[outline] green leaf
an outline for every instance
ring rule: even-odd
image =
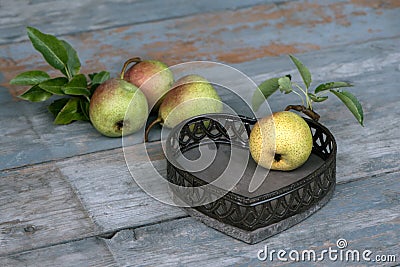
[[[90,104],[88,100],[83,98],[80,98],[80,109],[82,113],[85,117],[87,121],[90,121],[89,112],[89,110]]]
[[[51,93],[47,92],[39,87],[38,85],[35,85],[19,96],[19,98],[30,101],[35,102],[39,102],[44,101],[51,97],[52,95]]]
[[[88,76],[92,82],[94,78],[98,73],[90,73],[92,74],[88,74]]]
[[[92,93],[95,91],[98,86],[107,80],[110,79],[110,73],[106,71],[100,71],[102,72],[98,73],[89,74],[89,76],[92,82],[91,81],[90,92]]]
[[[104,82],[110,78],[110,73],[106,71],[102,71],[98,73],[97,73],[91,78],[93,86],[95,84],[100,84]]]
[[[305,67],[301,61],[292,55],[288,55],[296,66],[302,78],[305,85],[306,85],[307,89],[309,88],[312,81],[311,76],[311,74],[308,68],[306,66]]]
[[[72,95],[80,95],[88,97],[90,96],[90,93],[88,89],[87,88],[87,82],[86,77],[82,74],[78,74],[67,84],[64,86],[63,91],[65,94]]]
[[[74,121],[79,120],[86,120],[86,118],[82,112],[80,111],[79,100],[78,98],[72,98],[68,100],[68,101],[58,113],[54,121],[55,124],[62,124],[60,125],[68,124]]]
[[[354,95],[346,91],[340,91],[330,90],[330,92],[331,92],[337,96],[347,107],[352,113],[360,124],[363,126],[363,111],[362,107],[360,103]]]
[[[315,88],[315,93],[318,93],[323,91],[332,89],[345,87],[349,87],[353,86],[353,85],[347,82],[330,82],[326,83],[318,85],[316,89]]]
[[[278,79],[278,82],[280,91],[285,93],[286,94],[287,94],[293,91],[292,86],[292,85],[291,81],[289,77],[285,76]]]
[[[10,84],[15,85],[35,85],[49,79],[50,77],[46,72],[38,70],[35,70],[31,71],[27,71],[19,74],[14,78],[10,81]]]
[[[61,42],[65,48],[67,52],[68,60],[66,66],[67,67],[66,69],[72,77],[78,74],[80,70],[81,66],[81,64],[78,55],[76,51],[69,43],[64,40],[61,40]],[[64,75],[68,76],[67,72],[66,74],[65,72]]]
[[[328,99],[328,96],[316,96],[315,94],[309,93],[308,92],[308,96],[315,102],[322,102]]]
[[[48,106],[48,110],[56,117],[58,114],[66,104],[69,100],[69,98],[62,98],[57,100],[56,100]]]
[[[252,99],[252,106],[255,111],[257,111],[264,101],[275,92],[279,89],[279,84],[278,82],[279,78],[271,78],[261,83],[258,88],[254,93]]]
[[[43,82],[39,84],[39,87],[48,92],[53,94],[60,95],[64,95],[62,88],[68,81],[68,79],[64,77],[57,77],[59,78],[54,78]]]
[[[53,67],[59,70],[63,70],[66,66],[68,61],[68,57],[67,52],[64,46],[61,41],[54,36],[53,35],[45,34],[36,29],[32,27],[27,27],[27,32],[30,39],[35,49],[41,53],[46,61]]]

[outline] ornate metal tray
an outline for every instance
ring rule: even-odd
[[[296,170],[288,172],[274,171],[265,172],[265,180],[257,190],[249,193],[249,184],[254,175],[257,165],[249,155],[248,146],[248,139],[252,126],[256,123],[255,119],[224,114],[209,114],[192,118],[183,122],[171,131],[166,141],[167,165],[167,180],[176,186],[170,186],[175,201],[185,205],[185,209],[188,214],[198,219],[207,225],[235,238],[251,244],[256,243],[282,231],[300,222],[315,212],[328,202],[333,193],[336,182],[336,143],[332,134],[323,125],[305,118],[310,127],[313,135],[313,148],[311,156],[305,164]],[[179,158],[183,156],[194,160],[199,157],[207,157],[207,151],[212,151],[214,156],[207,167],[199,171],[187,170],[181,166]],[[238,182],[231,188],[212,184],[222,173]],[[225,171],[232,157],[236,157],[232,166],[237,166],[231,171]],[[243,173],[237,170],[243,168]]]

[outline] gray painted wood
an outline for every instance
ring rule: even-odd
[[[186,215],[180,210],[160,203],[148,196],[136,185],[127,168],[122,149],[114,149],[66,159],[55,163],[57,173],[70,184],[62,184],[50,192],[44,190],[35,194],[31,192],[22,195],[23,202],[42,204],[41,202],[34,202],[37,198],[46,199],[53,192],[73,191],[76,195],[65,194],[57,195],[60,201],[51,204],[55,206],[51,210],[64,209],[62,202],[68,202],[71,197],[79,199],[79,203],[87,216],[95,226],[84,229],[80,232],[70,228],[66,229],[65,224],[51,225],[55,231],[68,231],[68,234],[55,237],[43,232],[44,236],[36,234],[37,241],[34,243],[46,245],[52,242],[62,242],[96,234],[111,232],[121,229],[156,223],[160,221],[179,218]],[[393,126],[397,124],[399,116],[395,113],[386,117],[394,120],[393,124],[383,124],[382,116],[378,114],[369,118],[371,125],[377,125],[377,127],[370,127],[366,132],[349,138],[353,118],[349,117],[344,128],[341,121],[331,124],[335,127],[335,135],[339,144],[339,154],[337,162],[338,181],[342,183],[390,172],[398,171],[398,137]],[[144,164],[148,159],[137,148],[140,144],[129,148],[131,160],[136,164],[130,165],[133,174],[138,176],[152,178],[149,167]],[[48,170],[50,163],[6,172],[5,175],[17,177],[29,172],[34,177],[46,181],[54,178],[40,171]],[[148,149],[156,167],[165,175],[165,162],[158,142],[150,144]],[[79,216],[79,211],[73,211],[71,215],[64,213],[59,214],[55,217],[45,209],[43,214],[31,222],[32,226],[40,224],[42,217],[48,218],[50,224],[59,217],[67,216]],[[9,217],[6,221],[18,220],[18,215],[9,212],[15,208],[29,212],[29,209],[19,202],[12,202],[3,210]],[[11,251],[19,248],[21,240],[9,238],[12,243],[8,247]],[[378,140],[382,134],[382,131],[388,134],[386,139]],[[393,103],[386,108],[391,111],[396,103]],[[30,244],[25,243],[22,249],[29,248]],[[16,193],[15,198],[20,199],[20,195]],[[350,151],[352,155],[347,155],[345,151]],[[17,182],[16,191],[20,191]],[[21,179],[28,179],[23,175]],[[6,184],[16,184],[9,182]]]
[[[96,238],[90,238],[86,239],[39,249],[22,253],[0,257],[0,266],[39,266],[43,267],[66,266],[102,266],[104,267],[119,266],[115,261],[112,254],[103,240]]]
[[[58,35],[73,34],[80,32],[98,30],[114,27],[169,19],[208,12],[216,12],[224,10],[233,10],[244,7],[272,1],[268,1],[254,0],[245,2],[236,0],[227,2],[225,1],[188,1],[178,0],[168,1],[167,5],[164,0],[150,1],[102,0],[98,1],[87,0],[83,1],[70,1],[68,2],[56,0],[26,1],[28,0],[16,1],[9,1],[5,0],[0,3],[0,43],[7,43],[16,42],[27,39],[25,31],[25,26],[35,26]]]
[[[57,163],[61,172],[69,180],[87,212],[102,232],[111,232],[121,228],[136,227],[142,225],[155,223],[159,221],[168,220],[178,218],[186,215],[182,210],[159,202],[149,196],[136,184],[127,167],[122,149],[116,149],[72,158]],[[134,158],[135,164],[131,169],[134,175],[151,178],[149,172],[149,167],[145,163],[149,160],[144,156],[135,151],[137,146],[133,146],[130,150],[130,157]],[[163,152],[157,149],[156,144],[153,144],[149,150],[153,158],[162,158],[152,163],[160,170],[162,175],[166,176],[166,163],[163,156]]]
[[[149,196],[136,185],[126,166],[122,149],[115,149],[64,160],[59,162],[48,163],[2,172],[0,176],[0,192],[2,192],[0,200],[0,256],[71,241],[97,235],[107,235],[120,229],[140,226],[187,216],[182,210],[160,203]],[[140,167],[146,159],[133,150],[130,156],[137,156],[137,169],[134,173],[145,176],[148,169]],[[149,148],[154,159],[162,157],[162,152],[154,148]],[[165,173],[165,160],[154,160],[154,164],[163,166],[162,172]]]
[[[93,234],[95,226],[91,220],[64,176],[60,172],[53,164],[43,164],[32,167],[0,173],[0,255],[33,249],[63,242],[66,240],[81,238]]]
[[[396,86],[400,81],[399,73],[400,55],[396,44],[400,42],[400,39],[396,38],[389,41],[379,40],[355,45],[351,47],[341,46],[327,49],[316,54],[311,52],[298,55],[315,75],[313,86],[319,81],[344,80],[352,81],[355,85],[351,90],[358,97],[364,106],[366,127],[360,127],[352,116],[334,96],[322,105],[315,105],[316,110],[322,115],[321,122],[331,129],[335,135],[339,144],[339,156],[348,154],[350,149],[355,156],[350,158],[351,164],[343,164],[343,167],[353,166],[367,175],[372,171],[376,174],[385,169],[396,169],[398,165],[396,145],[398,145],[399,133],[394,126],[398,123],[398,111],[396,105],[400,100],[400,96]],[[76,123],[64,126],[56,126],[52,124],[52,115],[46,111],[46,103],[13,102],[11,96],[4,90],[0,90],[3,103],[0,108],[5,112],[0,112],[1,134],[1,140],[3,152],[0,156],[0,169],[4,169],[103,150],[109,149],[121,146],[121,140],[101,136],[87,123]],[[288,57],[281,57],[260,59],[250,62],[233,65],[241,71],[249,75],[258,83],[273,76],[291,73],[296,80],[300,79]],[[300,103],[296,96],[276,94],[269,101],[270,106],[273,111],[282,110],[289,103]],[[132,143],[140,143],[143,139],[143,132],[139,132],[130,138]],[[231,96],[223,94],[223,100],[237,106]],[[356,146],[357,142],[369,145],[369,154],[364,154],[365,146]],[[348,170],[338,174],[339,177],[351,175]],[[381,117],[390,117],[390,120],[382,120]],[[375,172],[370,164],[375,165]],[[390,135],[382,136],[389,131]],[[12,117],[18,119],[8,120]],[[358,171],[354,171],[355,177]],[[243,94],[247,93],[244,88]],[[152,134],[158,135],[156,131]]]
[[[186,218],[135,229],[121,231],[111,239],[106,241],[120,266],[243,266],[288,265],[294,262],[278,262],[276,256],[274,262],[262,262],[257,259],[257,252],[266,245],[270,249],[301,250],[312,249],[319,252],[330,247],[337,250],[336,241],[341,238],[347,239],[348,245],[347,249],[370,250],[375,254],[389,254],[398,255],[400,247],[400,215],[398,210],[400,187],[399,172],[358,181],[338,186],[332,200],[322,209],[301,223],[285,231],[258,244],[250,245],[243,243],[214,230],[191,218]],[[322,263],[304,262],[297,266],[318,266]],[[330,266],[334,262],[324,261],[323,266]],[[377,263],[367,263],[372,266]],[[337,262],[341,266],[344,262]],[[361,264],[356,262],[352,265]]]
[[[5,266],[109,266],[166,265],[235,266],[266,265],[256,260],[256,252],[266,244],[273,249],[322,249],[333,245],[338,238],[347,238],[351,249],[370,249],[377,253],[397,253],[399,249],[399,133],[398,129],[400,95],[398,90],[400,65],[398,3],[394,1],[377,2],[359,1],[346,2],[328,1],[289,1],[263,4],[259,1],[201,2],[193,8],[189,5],[166,5],[151,1],[131,1],[126,4],[144,15],[131,17],[130,10],[122,5],[113,5],[117,0],[95,2],[101,7],[96,10],[89,9],[90,1],[82,2],[80,11],[76,12],[77,2],[66,3],[45,1],[0,2],[0,96],[0,215],[0,265]],[[326,207],[299,225],[259,245],[249,246],[219,233],[186,216],[183,211],[160,203],[148,196],[135,184],[124,162],[120,139],[101,137],[87,122],[55,127],[44,103],[19,102],[13,97],[20,88],[10,86],[8,82],[17,73],[31,68],[47,70],[47,66],[28,42],[18,42],[26,39],[23,29],[28,23],[45,31],[62,35],[79,51],[85,73],[107,69],[115,76],[126,58],[132,56],[159,59],[171,64],[200,59],[215,60],[231,64],[259,82],[272,76],[294,72],[294,67],[284,54],[295,52],[312,71],[314,81],[347,80],[356,84],[351,90],[360,98],[365,110],[365,129],[358,126],[351,114],[332,96],[325,106],[315,106],[322,117],[321,122],[333,132],[339,145],[337,167],[339,185],[334,198]],[[136,152],[137,144],[131,147],[132,159],[137,161],[131,169],[135,175],[151,178],[144,154]],[[165,174],[164,160],[157,142],[150,145],[154,166]],[[280,110],[296,98],[276,94],[269,101],[272,110]],[[134,145],[142,142],[141,132],[130,139]],[[59,7],[64,10],[63,25],[59,23]],[[239,105],[228,95],[222,95],[224,100]]]

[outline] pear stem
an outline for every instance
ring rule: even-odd
[[[306,106],[300,105],[290,105],[285,108],[285,111],[288,111],[292,109],[303,113],[315,121],[318,121],[320,117],[320,115],[311,109],[304,107]]]
[[[145,131],[145,136],[144,141],[147,142],[148,142],[148,136],[150,131],[153,126],[163,121],[161,117],[158,117],[158,118],[148,125],[148,126]]]
[[[135,58],[131,58],[126,61],[123,66],[120,74],[120,78],[123,79],[124,77],[125,72],[127,68],[131,63],[135,62],[136,64],[142,61],[140,57],[133,57]]]

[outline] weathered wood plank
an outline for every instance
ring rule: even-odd
[[[122,149],[114,149],[83,156],[75,157],[56,163],[62,173],[71,182],[85,209],[101,231],[106,232],[114,231],[118,229],[136,227],[142,225],[155,223],[159,221],[168,220],[187,215],[178,208],[161,203],[147,195],[135,182],[130,173],[127,167]],[[139,153],[138,145],[128,148],[130,156],[135,162],[135,166],[131,166],[132,172],[136,175],[151,178],[149,172],[149,167],[144,163],[148,162],[147,156]],[[159,149],[158,143],[150,144],[148,150],[154,160],[152,163],[161,171],[162,175],[166,176],[166,164],[162,150]]]
[[[296,249],[300,251],[306,249],[313,249],[318,252],[329,247],[335,248],[335,241],[340,238],[346,238],[349,244],[349,249],[371,250],[375,253],[396,254],[399,249],[400,234],[399,194],[399,172],[371,178],[337,186],[334,198],[325,207],[307,220],[288,230],[259,244],[251,246],[235,240],[207,227],[191,218],[174,220],[154,225],[119,231],[110,239],[103,239],[91,238],[48,247],[2,257],[0,259],[1,265],[26,266],[53,266],[62,264],[64,266],[116,266],[175,266],[179,264],[186,266],[192,266],[200,264],[204,266],[259,265],[265,264],[257,260],[257,252],[266,245],[271,249]],[[114,264],[109,251],[103,245],[104,240],[118,264]],[[310,266],[308,262],[300,266]]]
[[[301,59],[317,74],[313,80],[347,79],[357,84],[352,90],[359,96],[365,108],[366,128],[361,128],[337,100],[330,99],[327,107],[318,107],[323,123],[331,129],[339,143],[338,168],[338,179],[341,184],[332,202],[325,208],[305,222],[267,241],[269,248],[322,249],[333,245],[338,238],[345,237],[349,242],[349,248],[371,249],[376,253],[394,253],[399,250],[399,137],[398,127],[400,111],[397,107],[400,97],[397,87],[400,81],[399,68],[398,1],[389,1],[340,3],[311,1],[307,2],[286,2],[271,5],[266,4],[240,9],[236,12],[226,11],[225,2],[217,11],[216,3],[185,15],[167,14],[163,7],[159,10],[167,16],[159,17],[158,10],[129,23],[133,25],[100,31],[65,36],[78,50],[85,64],[84,72],[94,71],[104,68],[117,72],[126,56],[134,55],[165,60],[168,64],[197,59],[210,59],[230,63],[259,81],[276,74],[295,70],[287,58],[269,56],[310,51],[301,55]],[[134,183],[125,165],[121,149],[108,150],[121,146],[121,140],[102,137],[88,124],[78,123],[67,126],[53,126],[44,104],[31,104],[15,101],[9,93],[15,94],[15,88],[10,88],[7,81],[18,72],[32,68],[46,69],[42,61],[27,42],[0,46],[0,82],[3,86],[0,91],[0,131],[2,152],[0,156],[0,169],[6,169],[79,155],[70,159],[6,171],[0,173],[0,212],[0,255],[15,254],[0,258],[0,265],[65,265],[68,260],[72,265],[114,265],[110,252],[100,240],[90,238],[74,242],[69,241],[109,232],[120,231],[106,243],[120,265],[200,265],[204,266],[227,265],[266,265],[257,261],[256,254],[264,245],[248,246],[220,234],[189,218],[179,219],[186,215],[181,210],[161,204],[148,196]],[[143,155],[135,155],[138,159],[134,174],[148,177],[148,168],[143,163]],[[74,32],[80,20],[73,17],[57,34],[67,34]],[[282,109],[288,100],[277,94],[269,101],[273,110]],[[152,148],[156,166],[164,173],[162,155],[154,143]],[[98,23],[99,28],[120,26],[120,21],[109,23],[103,20]],[[54,31],[53,24],[44,25],[38,22],[37,26]],[[21,33],[17,31],[10,41],[21,40]],[[95,23],[89,23],[84,31],[96,29]],[[134,144],[142,141],[141,134],[133,137]],[[144,8],[148,1],[134,3]],[[135,230],[118,230],[149,225]],[[7,11],[1,2],[0,14]],[[116,13],[123,20],[126,13]],[[50,11],[47,16],[52,20],[54,15]],[[63,242],[71,242],[66,244],[51,246]],[[6,31],[11,32],[12,24]]]
[[[167,5],[164,0],[148,1],[132,1],[110,0],[71,2],[60,1],[25,1],[3,1],[0,6],[0,43],[8,43],[15,42],[27,39],[25,31],[25,27],[30,25],[41,28],[44,31],[53,32],[58,35],[73,34],[86,31],[98,30],[125,25],[136,24],[152,21],[157,21],[210,12],[217,12],[223,10],[234,10],[241,8],[268,2],[279,2],[268,0],[270,1],[253,0],[244,2],[239,0],[217,2],[208,0],[199,2],[195,1],[186,1],[178,0],[168,1]],[[63,20],[59,21],[62,15]]]
[[[257,252],[266,245],[271,250],[285,249],[289,254],[289,250],[315,250],[318,254],[324,249],[337,249],[336,241],[341,238],[347,239],[348,245],[347,249],[363,251],[368,249],[373,252],[371,258],[379,254],[396,255],[398,260],[400,248],[400,215],[399,211],[400,199],[400,172],[340,185],[337,188],[333,198],[325,207],[306,220],[284,232],[255,245],[249,245],[234,239],[205,226],[191,218],[186,218],[135,229],[121,231],[111,239],[106,241],[117,261],[120,265],[151,266],[244,266],[291,265],[294,261],[282,262],[278,261],[275,253],[274,262],[267,261],[263,262],[257,259]],[[321,262],[299,262],[298,266],[320,266]],[[333,262],[325,257],[324,266],[344,263],[339,261]],[[375,265],[378,263],[361,261],[361,264]],[[349,262],[356,265],[360,262]],[[387,264],[393,266],[393,262]]]
[[[324,105],[315,105],[316,110],[322,115],[321,122],[331,129],[337,139],[339,147],[339,159],[338,166],[343,166],[339,169],[338,176],[339,180],[344,180],[391,170],[398,169],[398,145],[400,133],[396,130],[396,126],[399,122],[399,111],[396,107],[400,99],[400,94],[396,88],[400,81],[399,71],[400,55],[396,44],[400,42],[399,38],[388,40],[381,40],[355,45],[351,47],[339,47],[322,50],[317,55],[311,52],[299,56],[314,74],[314,86],[317,81],[342,80],[349,80],[356,85],[350,90],[358,96],[364,107],[365,113],[365,128],[360,127],[341,103],[332,96]],[[65,126],[53,126],[51,115],[45,109],[45,104],[20,102],[12,102],[10,95],[3,90],[1,94],[3,102],[0,113],[2,153],[0,157],[0,169],[9,168],[103,150],[121,146],[121,140],[103,137],[99,134],[88,123],[76,123]],[[250,75],[258,83],[267,78],[277,75],[291,73],[294,79],[299,79],[292,64],[287,57],[276,57],[234,65],[240,70]],[[287,104],[298,103],[296,96],[291,97],[287,95],[275,94],[269,101],[272,111],[282,110]],[[133,143],[142,141],[142,131],[130,138]],[[222,99],[226,102],[232,101],[229,95],[224,95]],[[384,117],[391,118],[386,120],[381,119]],[[244,87],[243,94],[247,93]],[[367,148],[369,153],[364,153]],[[13,120],[9,118],[18,118]]]
[[[0,173],[0,255],[33,249],[83,237],[94,234],[95,226],[73,191],[68,182],[55,165],[51,164],[46,164],[38,165],[23,169]]]
[[[206,13],[164,21],[159,21],[72,35],[66,37],[80,53],[85,63],[86,71],[106,68],[115,73],[120,69],[124,60],[131,56],[141,56],[145,58],[155,58],[171,64],[184,62],[192,60],[213,60],[230,64],[245,62],[269,56],[275,56],[290,53],[298,53],[346,44],[351,44],[384,38],[398,37],[397,25],[399,21],[397,1],[389,1],[384,4],[378,5],[361,2],[352,3],[329,1],[320,4],[316,1],[306,2],[291,1],[278,4],[267,4],[231,11],[221,11],[214,13]],[[43,61],[33,53],[30,43],[24,42],[19,44],[11,44],[2,46],[0,55],[5,84],[20,70],[34,66],[43,68]],[[335,35],[330,34],[334,27]],[[301,40],[307,40],[304,44]]]
[[[34,250],[22,253],[0,257],[0,265],[3,266],[49,266],[49,267],[60,266],[118,266],[103,240],[96,238],[90,238],[82,240]]]
[[[158,202],[150,197],[136,185],[129,173],[121,149],[116,149],[55,162],[42,164],[6,171],[0,172],[0,192],[2,192],[0,199],[0,256],[71,241],[97,235],[107,234],[123,228],[134,227],[187,216],[182,210]],[[147,169],[139,167],[146,159],[133,150],[131,155],[136,157],[138,166],[136,173],[145,175]],[[156,164],[165,165],[165,160],[160,160],[162,152],[150,147],[149,150]]]
[[[90,235],[113,231],[123,228],[135,227],[181,217],[186,215],[181,210],[159,203],[145,194],[134,182],[126,166],[121,148],[71,158],[54,163],[49,163],[11,171],[2,171],[2,192],[6,192],[2,202],[2,222],[6,225],[4,229],[16,229],[2,231],[7,234],[3,239],[7,240],[7,249],[3,253],[24,248],[37,247],[84,237]],[[379,113],[370,117],[370,123],[377,126],[360,135],[348,136],[353,133],[346,127],[354,120],[350,117],[345,120],[346,128],[339,122],[332,121],[331,125],[335,126],[335,135],[338,140],[340,149],[337,163],[338,181],[344,182],[392,171],[398,170],[399,157],[397,148],[399,140],[393,125],[397,125],[399,116],[396,112],[388,115],[393,124],[384,124]],[[136,165],[132,168],[135,175],[149,176],[149,169],[142,163],[147,161],[147,157],[139,152],[135,145],[130,148],[131,157],[137,161]],[[158,142],[149,144],[148,150],[155,165],[165,175],[163,154]],[[26,234],[21,236],[22,229],[32,224],[40,230],[29,236],[28,243]],[[44,213],[36,214],[31,214],[33,206],[42,208],[44,204],[52,206],[40,209]],[[383,132],[388,134],[386,139],[378,140]],[[390,103],[386,110],[393,110],[395,103]],[[65,209],[65,202],[73,206],[69,209]],[[7,222],[16,222],[16,226],[8,226]],[[341,153],[345,153],[350,149],[351,157]],[[75,226],[86,222],[87,227]],[[75,198],[75,192],[80,200],[70,201]],[[42,189],[42,183],[51,185]],[[9,201],[11,196],[19,201]],[[74,223],[70,224],[69,219],[73,219]],[[68,181],[72,184],[72,188],[68,185]],[[49,202],[53,197],[57,200]],[[30,242],[34,236],[34,244]],[[366,148],[371,153],[367,155]],[[62,180],[57,182],[57,177]],[[31,203],[32,207],[25,204]],[[64,223],[69,223],[67,228]]]
[[[181,210],[159,203],[145,194],[134,182],[126,166],[122,149],[115,149],[76,157],[60,161],[56,163],[63,175],[69,180],[87,212],[101,232],[111,232],[123,228],[129,228],[147,224],[152,224],[160,221],[173,219],[186,216]],[[398,113],[395,112],[387,117],[394,124],[384,124],[379,114],[371,113],[369,119],[371,125],[377,125],[365,131],[360,128],[360,135],[355,135],[349,128],[354,119],[350,116],[341,121],[328,120],[335,129],[335,135],[339,143],[339,154],[337,162],[337,178],[340,183],[377,175],[381,173],[399,171],[399,156],[397,148],[400,145],[398,135],[393,125],[397,125],[399,118]],[[147,160],[147,155],[141,154],[140,145],[136,145],[125,149],[129,150],[131,161],[135,164],[129,166],[135,175],[152,179],[152,175],[148,166],[144,164]],[[165,164],[162,151],[159,143],[155,142],[148,145],[149,156],[153,161],[154,166],[160,170],[161,174],[165,175]],[[386,139],[379,140],[382,131],[388,134]],[[386,108],[391,111],[397,102],[392,102]],[[345,153],[351,151],[351,156]]]

